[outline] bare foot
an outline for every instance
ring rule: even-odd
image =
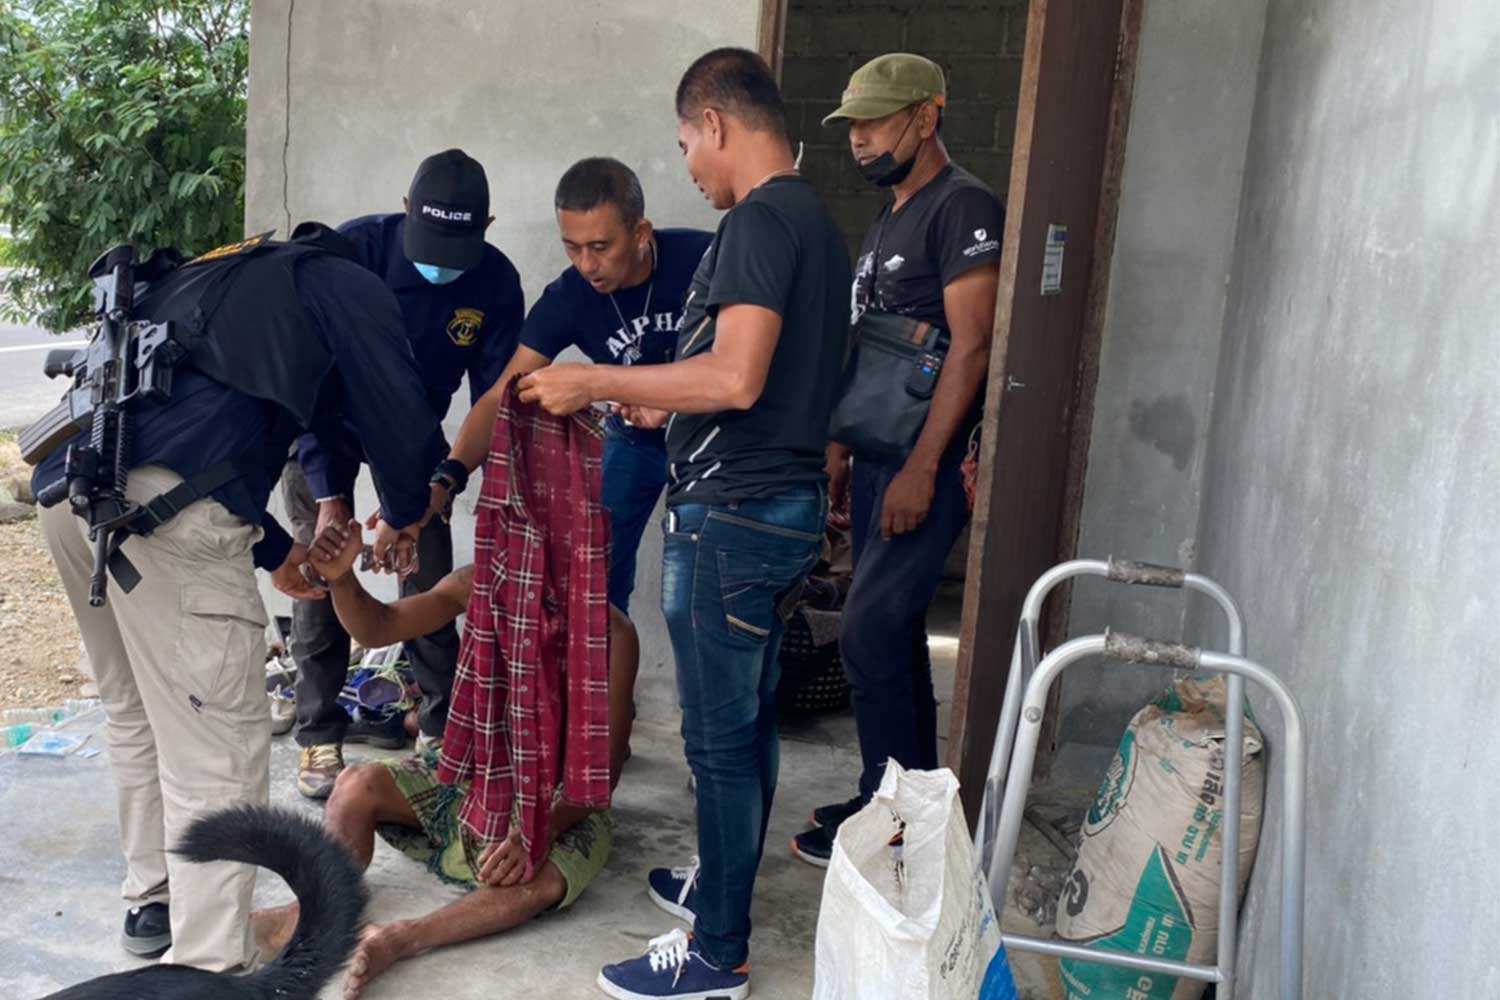
[[[294,933],[300,912],[298,904],[292,903],[279,907],[252,912],[249,919],[256,944],[262,955],[269,958],[280,954],[285,948]]]
[[[398,924],[370,925],[364,929],[361,940],[348,966],[344,989],[345,1000],[355,1000],[361,995],[370,982],[397,962],[411,955],[402,940],[402,927]]]

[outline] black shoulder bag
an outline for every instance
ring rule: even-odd
[[[849,447],[857,454],[888,461],[901,461],[911,452],[924,424],[949,343],[948,331],[929,322],[878,310],[876,291],[881,238],[877,236],[866,309],[851,331],[849,352],[830,426],[830,438]]]

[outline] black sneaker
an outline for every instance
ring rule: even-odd
[[[810,820],[811,825],[815,827],[829,827],[835,830],[846,820],[862,809],[864,803],[858,795],[844,802],[821,806],[813,810]]]
[[[830,863],[836,829],[818,825],[812,829],[796,835],[791,840],[791,850],[795,856],[807,863],[822,868],[827,868]]]
[[[394,711],[370,712],[361,708],[355,710],[344,737],[344,743],[361,743],[387,749],[400,749],[407,745],[408,739],[402,714]]]
[[[131,908],[126,915],[121,944],[128,953],[143,958],[157,958],[169,949],[172,942],[168,904],[152,903],[144,906]]]

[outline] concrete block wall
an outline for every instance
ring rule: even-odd
[[[865,61],[886,52],[911,51],[930,57],[943,67],[950,87],[942,135],[953,159],[986,181],[1003,197],[1006,193],[1019,90],[1028,4],[1022,0],[791,0],[787,15],[782,85],[794,140],[804,142],[802,169],[827,200],[854,253],[885,195],[859,176],[848,151],[846,126],[821,126],[822,118],[835,109],[851,72]]]

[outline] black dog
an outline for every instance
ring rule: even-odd
[[[253,974],[241,977],[178,965],[158,965],[96,978],[50,995],[42,1000],[283,1000],[312,1000],[348,959],[356,945],[367,896],[361,872],[346,849],[330,837],[321,826],[293,812],[241,805],[193,821],[176,853],[193,862],[231,861],[263,866],[284,878],[301,904],[296,931],[279,957]]]

